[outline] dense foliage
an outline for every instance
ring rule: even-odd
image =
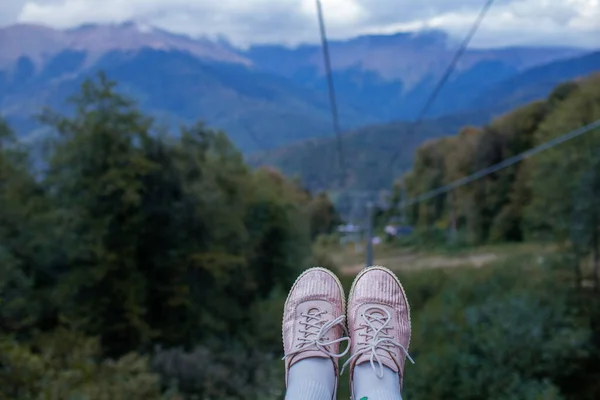
[[[511,257],[488,268],[476,271],[454,270],[421,272],[402,277],[411,299],[414,318],[412,350],[417,362],[414,366],[407,367],[406,384],[407,397],[418,399],[592,399],[599,395],[597,384],[600,370],[597,366],[598,350],[597,326],[600,315],[596,296],[586,296],[587,305],[581,306],[581,298],[565,280],[568,275],[568,257],[554,255],[541,258],[534,254],[528,256]]]
[[[0,125],[0,301],[0,380],[0,397],[9,399],[68,398],[158,398],[161,383],[147,371],[146,361],[133,353],[152,355],[155,369],[202,398],[252,398],[241,393],[263,384],[264,375],[269,373],[271,352],[279,350],[279,309],[283,290],[291,285],[297,274],[311,262],[311,237],[328,231],[338,218],[325,195],[313,196],[274,170],[251,171],[223,133],[210,131],[201,124],[183,128],[176,139],[168,139],[163,130],[139,111],[135,104],[115,91],[114,84],[102,75],[97,80],[87,81],[72,102],[74,112],[69,117],[47,110],[40,119],[56,132],[34,167],[5,124]],[[246,372],[236,380],[209,364],[212,359],[228,372],[238,363]],[[189,372],[184,369],[191,356],[197,366]],[[262,315],[270,306],[278,311]],[[184,378],[197,371],[196,378]],[[272,325],[273,332],[262,331]],[[116,388],[102,392],[104,386]]]
[[[598,301],[600,260],[600,128],[596,129],[450,192],[413,205],[406,211],[410,221],[417,229],[412,240],[429,245],[440,240],[453,246],[532,241],[552,243],[552,255],[536,254],[529,258],[512,258],[494,268],[478,272],[420,272],[422,282],[414,282],[416,275],[406,276],[404,281],[417,314],[414,327],[416,353],[422,359],[408,379],[407,391],[416,398],[560,399],[565,398],[591,399],[598,397],[600,310]],[[465,127],[455,136],[429,141],[418,149],[412,170],[404,176],[394,197],[399,200],[402,186],[412,198],[455,181],[587,125],[600,120],[600,75],[596,74],[584,79],[559,85],[546,100],[536,102],[505,115],[482,128]]]
[[[598,209],[596,201],[600,192],[600,130],[596,129],[535,156],[438,197],[414,205],[409,213],[413,223],[425,230],[435,226],[444,228],[455,224],[462,240],[469,243],[516,241],[531,239],[555,239],[561,241],[570,240],[574,246],[587,250],[597,246],[598,226]],[[533,103],[497,119],[483,128],[466,127],[456,136],[431,141],[419,148],[412,170],[403,178],[409,197],[416,196],[495,164],[600,119],[600,75],[595,75],[583,80],[561,84],[546,100]]]
[[[556,399],[596,399],[600,394],[600,382],[598,326],[600,319],[600,305],[595,295],[578,293],[570,285],[566,285],[571,257],[566,254],[546,254],[542,257],[535,253],[514,255],[481,269],[465,268],[415,271],[398,274],[410,300],[413,332],[409,351],[417,363],[406,367],[404,397],[411,399]],[[343,378],[338,399],[349,398],[348,385]],[[344,282],[349,288],[351,280]]]

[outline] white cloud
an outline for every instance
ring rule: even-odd
[[[27,0],[5,0],[0,2],[0,26],[16,22],[23,7]]]
[[[225,36],[238,45],[267,42],[293,44],[301,42],[317,42],[319,38],[315,0],[0,0],[0,25],[18,21],[42,23],[58,27],[71,27],[90,22],[102,23],[135,20],[176,32],[194,35]],[[497,0],[474,40],[474,46],[497,46],[521,44],[556,44],[600,47],[600,0]],[[347,38],[364,32],[383,33],[427,27],[442,28],[458,38],[462,37],[470,27],[485,0],[321,0],[326,17],[328,32],[331,38]]]
[[[355,24],[360,22],[362,17],[367,12],[358,0],[322,0],[321,2],[324,14],[328,16],[327,21],[329,25],[342,27]],[[315,0],[300,0],[302,11],[307,18],[314,18],[317,8]]]

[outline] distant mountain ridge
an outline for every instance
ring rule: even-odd
[[[356,68],[377,73],[384,81],[404,80],[409,91],[420,80],[428,74],[442,75],[458,47],[445,32],[434,30],[427,30],[419,32],[361,36],[350,39],[330,42],[333,70],[342,70]],[[315,68],[321,76],[325,72],[323,67],[321,47],[313,45],[303,45],[293,48],[277,45],[261,45],[252,47],[243,53],[258,66],[271,72],[288,77],[296,76],[302,71]],[[558,59],[580,54],[585,51],[575,48],[551,47],[510,47],[493,49],[467,49],[456,68],[458,73],[468,70],[483,61],[501,61],[520,71]],[[417,63],[421,60],[425,65]]]
[[[478,95],[470,104],[470,108],[477,109],[494,108],[504,110],[508,110],[516,105],[523,104],[546,97],[551,92],[552,88],[565,81],[580,78],[600,70],[600,51],[595,51],[580,56],[559,60],[532,68],[493,85]]]
[[[86,25],[65,31],[34,25],[16,25],[0,29],[0,112],[9,118],[22,135],[30,134],[38,128],[31,116],[46,105],[61,109],[64,98],[76,91],[81,81],[102,69],[119,82],[122,90],[138,100],[143,109],[155,115],[167,125],[174,126],[200,119],[217,128],[224,129],[245,153],[276,148],[311,139],[331,137],[331,121],[325,78],[323,74],[321,48],[317,45],[306,45],[290,48],[279,46],[255,46],[243,51],[223,42],[193,38],[130,22],[112,25]],[[438,31],[364,36],[330,43],[341,122],[344,129],[349,130],[364,125],[414,119],[453,55],[456,46],[445,33]],[[532,68],[585,54],[585,50],[574,48],[523,48],[467,50],[429,115],[433,117],[470,111],[486,92]]]
[[[90,24],[67,30],[60,30],[38,25],[24,24],[19,24],[0,29],[0,68],[10,65],[22,57],[32,60],[37,66],[41,67],[56,55],[66,51],[79,51],[87,53],[88,66],[107,53],[115,51],[135,51],[144,48],[166,51],[170,50],[187,52],[196,57],[209,60],[247,65],[252,65],[251,61],[227,47],[207,39],[195,39],[182,35],[178,35],[154,28],[130,22],[122,24],[110,25],[96,25]]]
[[[585,55],[557,61],[527,70],[490,87],[470,108],[450,116],[429,119],[418,125],[404,122],[398,122],[362,127],[344,136],[342,144],[345,158],[353,161],[347,165],[348,180],[345,187],[340,188],[335,177],[339,174],[337,166],[337,144],[335,138],[308,141],[265,153],[251,158],[254,164],[268,164],[277,166],[287,175],[299,177],[312,190],[342,190],[346,189],[375,190],[390,187],[395,179],[412,166],[415,153],[421,144],[431,139],[454,135],[465,126],[482,126],[514,109],[537,100],[546,99],[559,84],[584,78],[594,73],[600,73],[600,50]],[[393,156],[398,156],[396,162],[391,163]]]
[[[341,98],[374,115],[380,121],[413,119],[419,111],[454,57],[457,47],[444,32],[434,30],[415,33],[399,33],[391,35],[379,35],[363,36],[343,41],[331,41],[330,48],[336,88]],[[484,89],[532,67],[550,62],[583,54],[582,49],[555,47],[512,47],[493,49],[470,49],[465,52],[429,115],[433,117],[450,114],[469,107],[474,97]],[[244,53],[257,67],[288,78],[301,85],[323,91],[326,89],[321,49],[317,46],[304,45],[294,49],[289,49],[283,46],[254,46]]]

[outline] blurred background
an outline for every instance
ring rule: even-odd
[[[495,1],[315,0],[2,0],[0,7],[0,398],[10,400],[283,400],[285,389],[281,326],[283,301],[298,274],[315,264],[335,270],[347,289],[356,273],[371,263],[388,266],[400,276],[412,307],[413,335],[410,352],[417,364],[406,366],[405,399],[598,399],[600,391],[600,3],[592,1],[499,0]],[[347,377],[340,378],[339,399],[349,398]]]

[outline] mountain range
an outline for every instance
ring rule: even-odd
[[[485,94],[477,97],[478,107],[448,115],[427,119],[418,124],[407,122],[396,122],[366,126],[348,132],[342,138],[342,154],[345,161],[343,182],[339,177],[340,173],[338,143],[334,137],[310,140],[249,157],[256,166],[260,164],[277,165],[285,174],[299,176],[308,188],[315,190],[346,189],[375,190],[391,187],[394,180],[411,167],[417,148],[427,140],[456,134],[460,129],[469,126],[481,126],[517,107],[545,98],[558,86],[562,83],[580,78],[600,71],[600,51],[572,58],[553,62],[527,70],[493,86]]]
[[[290,152],[308,139],[325,144],[332,133],[331,116],[321,49],[318,45],[304,45],[293,48],[276,45],[262,45],[240,50],[227,42],[178,35],[131,22],[111,25],[86,25],[65,31],[37,25],[14,25],[0,29],[0,111],[24,138],[43,133],[33,117],[44,105],[63,110],[65,99],[75,92],[83,80],[102,70],[119,83],[120,90],[135,98],[144,109],[166,125],[173,126],[201,119],[213,127],[225,130],[236,144],[247,154],[261,150],[276,150],[269,156],[276,161],[276,154],[288,154],[282,148],[292,145]],[[418,32],[363,36],[329,43],[341,122],[344,130],[352,131],[361,126],[400,120],[411,121],[416,117],[453,57],[458,46],[442,31]],[[600,68],[598,56],[585,49],[557,47],[517,47],[513,48],[467,50],[428,114],[431,119],[454,115],[451,120],[466,123],[478,122],[535,98],[545,96],[559,81],[585,74]]]

